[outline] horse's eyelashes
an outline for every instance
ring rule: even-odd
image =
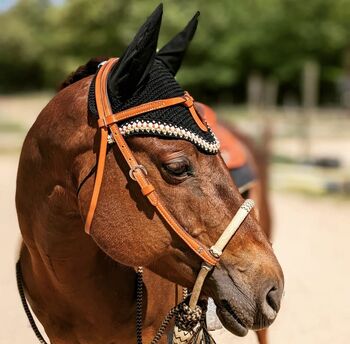
[[[164,166],[167,171],[168,172],[173,175],[176,176],[180,177],[181,176],[185,176],[189,175],[192,171],[190,166],[186,163],[180,162],[174,162],[176,163],[171,163]]]
[[[188,171],[189,166],[186,162],[180,161],[176,162],[173,162],[165,166],[168,171],[176,175],[181,175]]]
[[[162,164],[162,169],[167,174],[165,175],[170,177],[170,182],[174,181],[175,182],[177,183],[183,181],[189,177],[194,175],[194,171],[192,166],[190,162],[187,158],[178,158],[166,162]]]

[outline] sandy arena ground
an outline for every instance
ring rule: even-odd
[[[286,283],[284,297],[280,314],[270,330],[270,344],[350,344],[350,300],[349,293],[350,275],[349,271],[350,255],[350,202],[338,199],[309,197],[298,194],[279,193],[273,192],[272,197],[273,212],[275,224],[274,249],[284,270]],[[37,341],[29,325],[20,303],[15,280],[15,263],[19,246],[19,232],[14,204],[15,184],[18,156],[18,147],[23,139],[23,132],[6,135],[0,134],[0,227],[2,238],[0,245],[1,254],[0,285],[1,308],[0,319],[0,344],[35,344]],[[33,120],[34,116],[46,101],[44,96],[43,100],[32,104],[29,97],[28,102],[19,104],[16,99],[0,99],[0,120],[7,119],[23,125],[25,130]],[[255,334],[251,333],[245,338],[235,337],[223,329],[214,333],[218,344],[238,343],[247,344],[257,343]],[[334,151],[346,151],[338,146]],[[26,118],[23,122],[24,114]]]

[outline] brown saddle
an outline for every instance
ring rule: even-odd
[[[250,189],[250,188],[256,180],[256,175],[252,166],[248,159],[247,152],[244,146],[231,130],[217,120],[217,115],[211,107],[199,102],[195,102],[195,106],[199,114],[208,124],[220,142],[220,153],[227,166],[234,181],[240,192],[243,193]]]

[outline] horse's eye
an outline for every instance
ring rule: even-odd
[[[172,175],[178,177],[183,177],[192,174],[191,168],[189,162],[186,160],[181,160],[174,160],[168,163],[164,164],[164,167],[167,172]]]

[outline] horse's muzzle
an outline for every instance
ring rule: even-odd
[[[212,274],[208,279],[208,284],[209,290],[206,290],[213,299],[217,307],[217,313],[224,326],[231,332],[239,336],[245,336],[249,329],[258,330],[270,326],[275,319],[279,310],[284,287],[283,275],[279,265],[271,267],[268,274],[264,275],[265,267],[264,271],[257,268],[259,265],[254,265],[243,273],[233,266],[228,265],[226,261],[222,261],[220,265],[214,269]],[[251,281],[249,276],[253,276]]]

